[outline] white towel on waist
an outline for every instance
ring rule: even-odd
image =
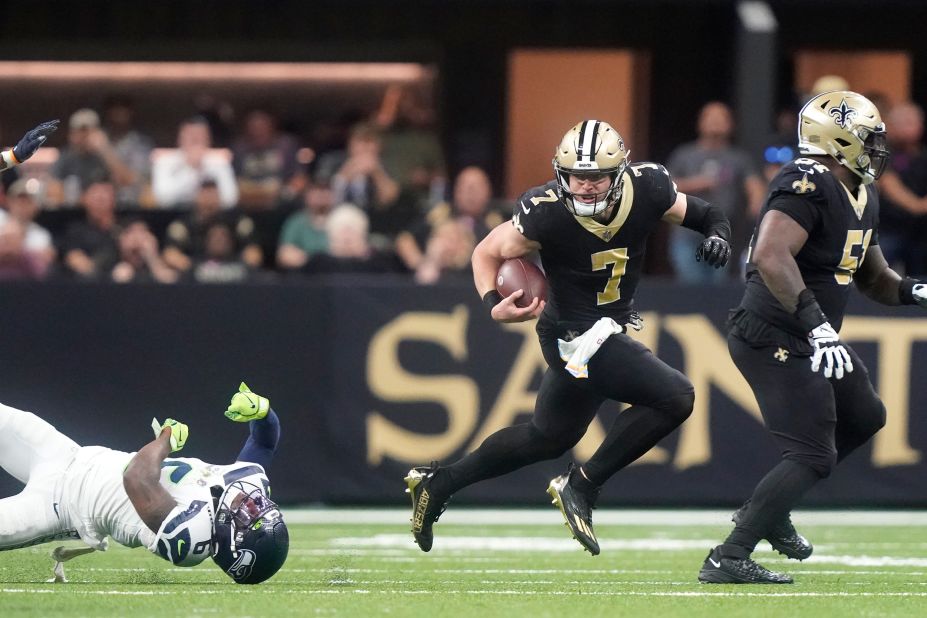
[[[570,341],[558,340],[558,349],[562,360],[567,362],[565,369],[576,378],[588,378],[588,362],[611,335],[624,333],[624,328],[610,318],[600,318],[591,328],[581,335]]]

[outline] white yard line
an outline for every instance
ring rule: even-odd
[[[599,509],[594,512],[594,522],[601,525],[680,526],[729,526],[732,509],[717,510],[661,509]],[[795,511],[793,518],[797,525],[819,526],[927,526],[927,511],[830,510],[826,511]],[[284,508],[284,515],[288,523],[303,524],[360,524],[409,525],[410,508],[386,508],[362,509],[340,508]],[[560,513],[554,509],[496,509],[456,508],[452,507],[441,517],[441,524],[462,525],[553,525],[563,522]]]
[[[837,598],[871,597],[875,598],[894,597],[927,597],[927,592],[781,592],[691,591],[554,591],[481,589],[483,590],[441,590],[439,594],[466,595],[532,596],[561,596],[646,597],[814,597]],[[286,590],[271,587],[242,589],[224,587],[220,589],[186,589],[183,594],[187,596],[202,595],[256,594],[291,595],[340,595],[371,594],[405,596],[410,595],[436,595],[436,590],[403,590],[399,591],[385,590],[352,589]],[[7,594],[69,594],[87,596],[176,596],[177,591],[117,590],[87,590],[66,586],[58,586],[54,588],[1,588],[0,592]]]

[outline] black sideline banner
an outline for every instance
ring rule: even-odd
[[[427,288],[387,278],[340,279],[331,282],[233,287],[175,287],[53,284],[0,286],[0,402],[38,413],[81,444],[135,450],[151,439],[150,418],[171,416],[188,422],[191,434],[183,454],[221,463],[233,459],[248,433],[246,427],[226,421],[221,412],[241,379],[271,399],[285,431],[271,475],[276,497],[287,503],[407,505],[402,477],[411,465],[455,460],[498,428],[529,418],[544,365],[531,324],[501,326],[493,323],[468,283]],[[606,485],[601,502],[610,505],[693,506],[739,504],[778,456],[761,426],[755,399],[728,356],[723,330],[727,309],[738,302],[741,286],[693,287],[645,281],[636,304],[645,319],[644,332],[635,335],[670,364],[690,376],[697,393],[694,413],[682,428]],[[922,403],[927,395],[927,315],[912,307],[890,311],[855,294],[842,334],[861,355],[888,409],[888,426],[808,496],[806,505],[927,506],[927,424]],[[543,505],[547,480],[565,469],[567,457],[468,488],[455,497],[455,503]],[[619,408],[607,405],[569,457],[582,461],[594,451]],[[18,485],[10,476],[0,474],[0,497],[18,492]]]

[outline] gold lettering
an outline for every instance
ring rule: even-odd
[[[671,315],[664,317],[664,329],[676,338],[683,350],[685,361],[683,372],[695,386],[695,400],[692,416],[681,426],[679,441],[673,463],[678,470],[708,463],[711,457],[711,444],[709,428],[709,409],[710,391],[712,384],[721,390],[733,401],[762,423],[762,417],[751,389],[731,359],[727,347],[726,341],[703,314]]]
[[[523,322],[521,323],[502,324],[502,328],[522,335],[522,343],[508,376],[491,410],[479,431],[471,441],[468,450],[472,450],[479,446],[488,436],[500,429],[515,423],[519,415],[533,413],[537,392],[529,389],[533,379],[539,372],[543,373],[547,367],[536,338],[534,328],[535,322]]]
[[[456,451],[478,424],[479,392],[475,382],[466,376],[450,375],[419,375],[406,372],[401,366],[399,358],[399,347],[402,342],[410,340],[431,342],[443,346],[457,362],[467,359],[466,337],[469,313],[464,305],[458,305],[451,314],[428,312],[406,312],[384,326],[375,334],[370,343],[367,362],[367,381],[373,395],[390,403],[432,401],[443,406],[447,412],[448,422],[446,431],[439,434],[420,434],[401,427],[373,410],[367,419],[367,439],[368,463],[378,465],[385,456],[411,463],[419,463],[444,458]]]
[[[841,337],[851,341],[875,341],[878,345],[878,389],[887,411],[887,425],[873,438],[872,462],[875,467],[883,467],[899,465],[911,465],[920,462],[921,453],[911,446],[909,436],[909,398],[912,344],[916,341],[927,339],[927,319],[847,317],[841,329]]]

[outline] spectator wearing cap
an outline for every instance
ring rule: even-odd
[[[149,188],[151,172],[151,155],[154,145],[153,140],[135,127],[135,105],[133,99],[127,96],[115,95],[107,98],[103,104],[103,126],[110,143],[117,156],[131,171],[134,175],[130,182],[123,183],[117,187],[117,204],[128,206],[136,206],[145,201],[150,201]]]
[[[304,208],[290,215],[285,221],[279,238],[277,254],[277,264],[281,269],[290,270],[303,268],[312,256],[326,252],[328,248],[328,240],[325,227],[328,215],[333,205],[333,192],[326,182],[316,182],[307,187],[303,195]]]
[[[90,280],[99,278],[108,274],[118,260],[119,254],[117,242],[118,228],[115,213],[115,188],[110,182],[101,181],[92,183],[84,191],[81,202],[85,212],[84,220],[72,223],[66,230],[61,248],[66,270],[80,279]]]
[[[187,272],[204,255],[209,228],[216,223],[224,223],[234,231],[235,253],[248,267],[256,269],[262,267],[263,255],[255,230],[255,225],[250,216],[223,209],[219,188],[213,180],[208,179],[201,184],[196,194],[193,211],[187,215],[173,221],[167,227],[165,245],[163,256],[168,265],[180,272]]]
[[[299,171],[297,160],[297,144],[295,139],[279,131],[276,117],[265,109],[254,109],[246,115],[243,135],[236,140],[233,149],[233,168],[238,182],[240,198],[239,203],[242,208],[251,209],[267,209],[274,208],[285,193]],[[289,191],[290,198],[294,195]]]
[[[49,171],[53,179],[46,192],[46,200],[51,205],[73,205],[77,204],[84,190],[94,182],[109,181],[120,187],[134,184],[138,177],[120,158],[101,129],[99,116],[93,109],[83,108],[73,113],[69,120],[68,143]]]
[[[44,228],[34,221],[40,209],[38,197],[39,187],[39,181],[35,179],[17,179],[7,191],[6,210],[0,209],[0,225],[4,224],[7,219],[14,219],[22,225],[25,234],[24,241],[25,250],[35,258],[42,266],[44,271],[54,262],[57,253],[53,243],[51,234]]]
[[[17,280],[37,280],[43,278],[46,272],[46,267],[37,256],[26,249],[26,229],[18,220],[8,216],[0,225],[0,281]]]
[[[200,187],[205,180],[214,180],[218,190],[221,206],[225,208],[232,208],[238,201],[238,189],[233,170],[228,158],[222,154],[211,150],[211,137],[209,125],[204,118],[195,117],[182,122],[178,131],[178,148],[157,158],[152,167],[152,187],[156,203],[162,207],[188,207],[193,204]]]

